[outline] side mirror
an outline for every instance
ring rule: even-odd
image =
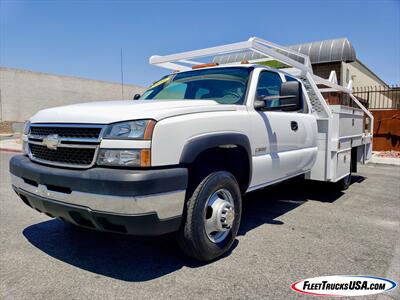
[[[135,94],[133,98],[133,100],[137,100],[140,99],[141,95],[139,94]]]
[[[267,111],[277,110],[288,111],[296,111],[302,109],[302,95],[301,84],[297,81],[286,82],[282,83],[280,90],[280,96],[267,96],[260,99],[255,100],[254,105],[255,110]],[[267,104],[268,101],[278,100],[279,98],[280,102],[278,106],[273,106],[269,107]]]
[[[296,111],[301,109],[302,107],[302,91],[300,82],[296,81],[290,81],[282,83],[281,87],[280,92],[281,97],[283,97],[280,102],[283,111]]]
[[[255,110],[262,110],[266,109],[266,102],[262,100],[257,100],[257,98],[254,102],[254,106]]]

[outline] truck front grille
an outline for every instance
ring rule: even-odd
[[[59,137],[66,138],[93,139],[98,139],[102,128],[100,127],[90,127],[62,126],[59,127],[55,126],[48,127],[46,126],[36,126],[32,125],[30,128],[30,135],[38,137],[44,137],[53,134],[57,134]]]
[[[28,133],[29,156],[31,160],[46,164],[57,166],[75,168],[90,168],[95,164],[97,153],[100,143],[103,129],[106,125],[86,124],[32,124]]]
[[[92,165],[94,158],[96,150],[95,148],[80,148],[64,147],[60,147],[55,150],[48,149],[46,146],[35,144],[29,144],[30,151],[33,158],[40,161],[45,161],[60,164],[73,167],[75,166],[79,166],[83,167]]]

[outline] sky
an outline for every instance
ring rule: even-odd
[[[388,84],[400,84],[400,0],[360,1],[224,1],[220,0],[208,1],[75,1],[18,1],[0,0],[0,66],[11,67],[43,72],[117,82],[121,82],[120,52],[123,48],[123,70],[125,83],[147,86],[169,72],[148,64],[149,56],[156,54],[162,55],[242,41],[255,36],[283,45],[295,44],[328,39],[346,37],[350,40],[356,51],[357,57]]]

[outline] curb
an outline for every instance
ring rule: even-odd
[[[369,161],[369,163],[383,165],[396,166],[400,166],[400,158],[389,158],[373,156]]]
[[[398,166],[396,167],[400,166],[400,163],[385,162],[381,162],[371,161],[367,163],[370,164],[382,165],[391,166]]]
[[[15,149],[9,148],[0,148],[0,151],[3,152],[9,152],[18,153],[22,153],[22,150]]]

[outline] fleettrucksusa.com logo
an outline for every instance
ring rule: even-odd
[[[336,275],[334,276],[325,276],[305,279],[295,282],[291,285],[291,289],[295,291],[303,294],[319,296],[357,296],[377,294],[394,289],[397,285],[394,281],[384,278],[369,276],[343,275]]]

